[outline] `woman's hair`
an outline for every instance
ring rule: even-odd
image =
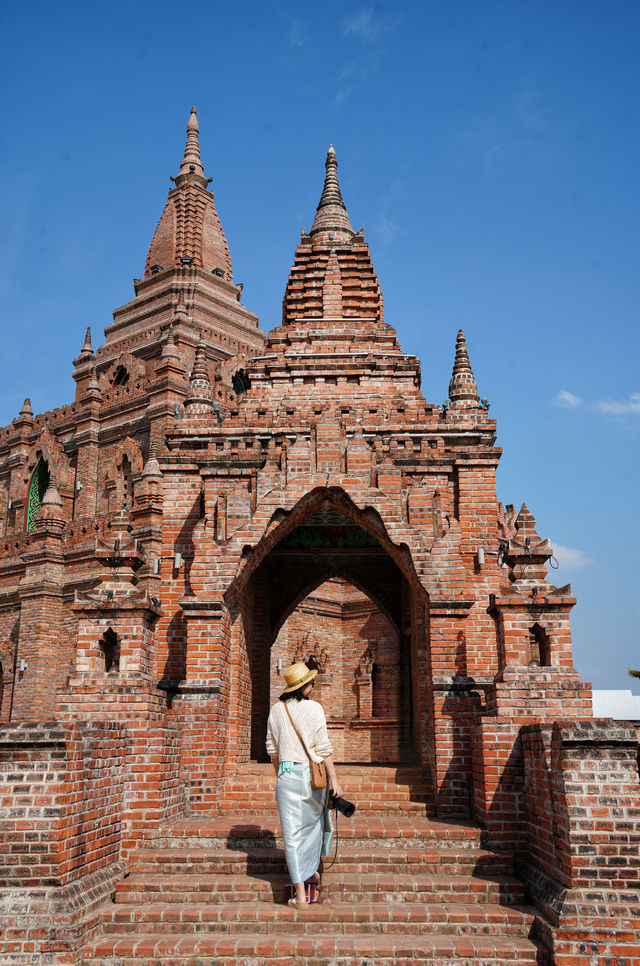
[[[307,696],[303,695],[303,687],[291,692],[281,694],[279,698],[280,701],[285,702],[291,699],[295,699],[299,701],[307,699]]]

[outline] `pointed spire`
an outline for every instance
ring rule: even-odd
[[[213,408],[213,394],[206,359],[205,343],[201,335],[196,348],[194,363],[190,376],[188,392],[185,398],[185,409],[188,415],[197,415],[211,412]]]
[[[60,540],[67,526],[63,506],[63,502],[53,477],[51,476],[48,486],[45,492],[35,521],[35,525],[30,532],[31,538],[40,539],[54,538]]]
[[[322,232],[332,232],[335,238],[339,240],[345,240],[355,235],[342,197],[337,175],[337,169],[338,165],[333,145],[329,145],[325,164],[326,172],[323,190],[310,233],[312,235]]]
[[[201,335],[196,350],[193,368],[190,377],[190,381],[200,381],[205,382],[210,385],[210,381],[206,361],[205,343]]]
[[[228,244],[215,206],[213,192],[210,188],[210,179],[205,177],[198,139],[199,127],[195,108],[192,108],[187,128],[187,138],[184,155],[178,175],[173,180],[175,188],[170,190],[166,204],[148,250],[145,266],[145,278],[158,274],[162,278],[162,271],[178,268],[182,273],[190,267],[218,275],[220,269],[226,282],[233,282],[233,273]]]
[[[49,506],[62,507],[62,500],[56,485],[54,478],[52,474],[47,489],[42,499],[41,507]]]
[[[173,327],[170,327],[169,329],[167,338],[163,346],[161,354],[163,358],[176,359],[180,358],[174,339],[173,332]]]
[[[143,468],[142,474],[142,478],[162,476],[160,466],[154,448],[150,453],[148,458]]]
[[[174,313],[174,318],[175,322],[184,321],[188,315],[185,300],[184,289],[180,288],[178,293],[178,297]]]
[[[477,386],[470,363],[464,331],[460,329],[457,336],[455,358],[452,376],[449,386],[449,397],[452,403],[463,400],[477,405],[479,399]]]
[[[176,184],[180,185],[181,180],[194,177],[204,180],[204,169],[200,158],[199,135],[199,126],[197,118],[196,108],[192,106],[187,127],[187,137],[183,161],[181,162],[179,175],[176,179]]]
[[[19,417],[24,419],[33,420],[33,412],[31,404],[29,397],[26,397],[23,404],[19,414]]]
[[[19,414],[13,421],[13,425],[20,431],[26,434],[30,432],[34,424],[34,416],[30,400],[27,396],[19,413]]]
[[[142,471],[143,478],[150,476],[162,476],[162,472],[158,460],[158,441],[154,439],[149,448],[149,455]]]
[[[84,395],[92,397],[93,399],[100,400],[102,397],[102,392],[97,377],[96,366],[92,366],[90,379],[87,385]]]
[[[318,205],[318,209],[325,207],[331,204],[336,204],[346,209],[342,197],[337,176],[337,169],[338,165],[334,147],[330,144],[325,162],[326,174],[323,192]]]
[[[355,318],[383,322],[383,303],[381,290],[362,231],[354,233],[342,197],[337,175],[337,162],[334,148],[330,146],[326,159],[326,175],[322,193],[310,233],[303,232],[286,288],[283,303],[283,323],[296,323],[305,318]]]
[[[162,348],[162,357],[172,359],[180,359],[180,355],[175,342],[174,335],[174,328],[187,320],[188,316],[187,310],[185,302],[184,289],[179,288],[177,302],[174,309],[174,316],[172,321],[168,327],[167,337]]]
[[[56,484],[55,475],[52,467],[50,467],[50,474],[47,488],[42,498],[41,505],[35,521],[35,535],[46,533],[50,535],[61,534],[65,526],[64,521],[63,501]]]
[[[91,338],[91,328],[87,326],[84,342],[80,354],[73,362],[75,368],[83,367],[87,364],[95,360]]]
[[[537,532],[535,519],[524,502],[515,522],[516,533],[509,542],[505,560],[510,569],[509,577],[512,589],[517,592],[534,593],[533,589],[550,587],[546,565],[547,561],[553,556],[553,550],[548,539],[541,540]]]
[[[518,537],[522,539],[528,537],[536,541],[541,541],[536,529],[536,521],[533,515],[525,503],[523,503],[515,523],[515,527],[518,533]]]

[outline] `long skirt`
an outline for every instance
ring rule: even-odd
[[[303,882],[315,874],[319,867],[321,855],[331,854],[332,825],[330,813],[325,807],[329,789],[315,789],[311,787],[309,764],[293,763],[293,769],[278,776],[276,788],[276,798],[284,842],[286,860],[292,883]]]

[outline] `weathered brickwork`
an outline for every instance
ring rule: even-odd
[[[537,906],[543,911],[557,964],[637,963],[640,956],[640,791],[637,736],[632,725],[602,721],[560,722],[549,725],[531,725],[523,730],[524,780],[527,806],[524,818],[528,847],[522,872]]]
[[[262,768],[267,713],[280,688],[282,666],[303,658],[319,667],[316,695],[325,705],[337,760],[351,763],[353,787],[366,797],[368,774],[396,812],[389,773],[411,774],[411,792],[396,809],[476,823],[501,870],[517,862],[535,906],[536,934],[558,964],[637,963],[637,949],[638,737],[634,731],[591,721],[591,694],[573,666],[570,629],[571,587],[555,588],[547,579],[551,545],[539,536],[531,512],[498,503],[496,427],[476,384],[463,332],[457,334],[448,399],[438,406],[424,398],[418,359],[403,352],[395,329],[384,320],[382,294],[364,232],[353,230],[340,192],[334,148],[327,154],[325,185],[310,232],[302,232],[284,294],[282,321],[265,336],[233,278],[231,255],[200,157],[197,118],[191,111],[185,153],[130,302],[119,308],[95,352],[90,330],[74,363],[75,401],[51,412],[35,415],[27,398],[17,418],[0,432],[0,689],[2,817],[6,834],[0,841],[0,958],[6,961],[75,963],[101,921],[99,908],[131,863],[138,864],[181,822],[214,823],[238,803],[238,777]],[[474,958],[496,964],[536,950],[507,940],[484,951],[465,942],[406,947],[406,961]],[[291,957],[402,962],[402,946],[360,946],[347,955],[313,937],[307,950],[290,945]],[[224,963],[245,962],[237,941],[201,947]],[[131,963],[175,961],[145,938]],[[441,906],[457,888],[444,877],[429,885]],[[425,824],[392,832],[399,838],[432,834]],[[109,947],[96,943],[92,955],[111,963]]]

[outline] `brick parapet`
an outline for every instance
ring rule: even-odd
[[[0,888],[0,959],[8,964],[59,966],[79,966],[82,960],[83,944],[94,935],[98,926],[100,910],[113,896],[117,883],[126,874],[126,865],[117,863],[108,867],[80,877],[62,886]]]
[[[638,738],[633,724],[602,719],[532,724],[522,730],[522,738],[526,808],[524,819],[528,840],[528,856],[520,868],[533,899],[551,926],[547,928],[547,941],[558,964],[575,963],[586,955],[592,963],[630,962],[640,946],[640,777],[638,773]]]
[[[123,680],[116,676],[97,676],[81,675],[70,679],[66,693],[58,696],[55,713],[62,722],[113,722],[123,729],[126,737],[126,783],[121,805],[121,827],[120,860],[125,861],[130,851],[141,840],[152,839],[160,823],[183,814],[185,803],[183,782],[180,775],[180,733],[176,716],[169,713],[166,693],[148,682],[133,678]]]
[[[1,881],[3,885],[64,885],[77,878],[116,863],[119,859],[122,802],[124,795],[126,743],[123,728],[114,722],[74,722],[68,725],[53,721],[42,723],[28,722],[4,729],[0,736],[0,753],[2,764],[4,845]]]
[[[591,685],[580,682],[578,672],[560,668],[511,667],[497,674],[493,684],[486,691],[486,704],[473,729],[474,813],[487,829],[489,838],[496,848],[511,850],[522,858],[526,854],[527,846],[523,822],[525,806],[521,732],[523,728],[535,722],[552,722],[561,716],[585,719],[592,719]]]

